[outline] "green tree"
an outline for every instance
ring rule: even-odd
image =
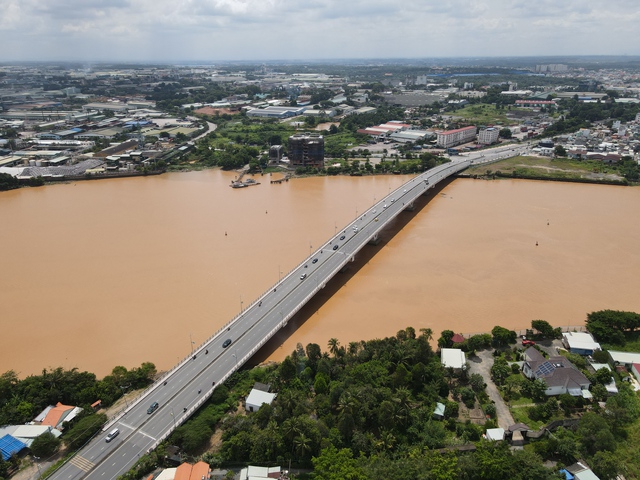
[[[494,345],[500,347],[504,347],[509,345],[515,343],[517,337],[516,333],[505,328],[500,326],[496,326],[491,330]]]
[[[314,469],[314,478],[320,480],[366,480],[366,475],[358,463],[353,457],[351,450],[344,448],[339,450],[333,445],[323,449],[318,457],[313,457],[312,461]]]
[[[67,446],[72,450],[78,449],[83,445],[96,433],[100,430],[107,420],[106,414],[91,414],[82,418],[67,431],[64,439]]]
[[[544,338],[554,338],[555,334],[554,333],[554,328],[547,321],[543,320],[532,320],[531,324],[533,329],[538,331]]]
[[[337,338],[331,338],[328,343],[328,347],[331,354],[335,357],[338,355],[340,344]]]
[[[45,432],[39,436],[34,439],[30,447],[32,454],[38,457],[42,458],[46,458],[54,454],[58,449],[60,444],[60,440],[53,435],[53,434],[49,432]]]
[[[554,149],[554,153],[556,157],[566,157],[567,155],[566,149],[561,145],[557,145]]]
[[[497,385],[502,385],[507,377],[511,374],[511,370],[509,366],[507,361],[502,357],[498,357],[494,362],[493,366],[491,368],[491,374],[493,379]]]
[[[438,347],[443,348],[449,348],[453,346],[452,337],[454,336],[454,332],[451,330],[445,330],[441,332],[441,336],[438,340]]]
[[[501,128],[499,132],[499,137],[507,139],[511,139],[512,137],[512,132],[510,128]]]

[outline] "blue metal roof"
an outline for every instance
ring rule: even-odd
[[[2,456],[5,461],[9,459],[13,454],[21,451],[22,449],[27,448],[27,445],[8,434],[0,438],[0,452]]]

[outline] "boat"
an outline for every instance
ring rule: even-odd
[[[242,181],[232,181],[230,186],[233,188],[242,188],[261,184],[253,179],[249,178],[249,179]]]

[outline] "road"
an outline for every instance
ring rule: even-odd
[[[217,386],[223,382],[258,350],[337,273],[354,258],[357,252],[373,239],[382,228],[410,206],[412,202],[440,181],[468,166],[473,157],[461,156],[449,163],[434,168],[412,179],[379,201],[344,228],[267,291],[153,385],[120,416],[111,421],[93,440],[50,477],[54,479],[113,479],[129,470],[140,456],[153,449],[203,404]],[[107,433],[115,428],[119,430],[119,435],[109,443],[105,441]],[[151,402],[159,402],[159,407],[154,413],[146,413]],[[232,343],[224,349],[223,344],[228,338]]]

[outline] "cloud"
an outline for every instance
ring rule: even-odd
[[[0,0],[0,61],[25,60],[150,60],[247,60],[299,58],[408,57],[597,54],[640,54],[635,27],[640,19],[640,13],[635,0],[608,2],[601,0],[475,0],[417,0],[402,3],[378,0],[203,0]]]

